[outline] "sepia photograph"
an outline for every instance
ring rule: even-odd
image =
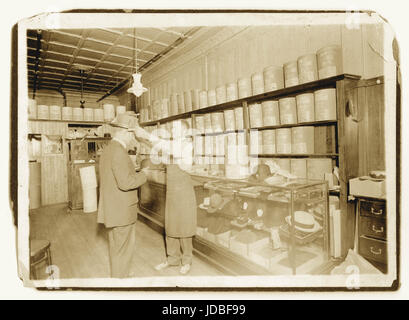
[[[11,208],[17,233],[16,252],[18,276],[25,287],[47,289],[80,289],[193,290],[342,291],[378,290],[395,291],[399,289],[400,237],[401,72],[399,43],[391,26],[380,14],[372,11],[278,10],[149,10],[126,9],[103,10],[94,9],[39,13],[18,21],[12,31],[12,50],[10,122],[10,188]]]

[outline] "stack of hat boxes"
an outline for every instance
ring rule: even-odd
[[[337,46],[330,46],[320,49],[315,53],[301,56],[296,60],[280,66],[268,66],[261,72],[254,73],[250,78],[242,78],[234,82],[208,90],[192,89],[188,91],[172,94],[167,98],[153,101],[150,106],[146,105],[140,109],[141,122],[149,132],[157,132],[163,138],[172,138],[172,130],[180,119],[188,119],[191,130],[194,158],[194,167],[197,173],[212,175],[221,175],[230,179],[247,178],[252,172],[252,168],[261,162],[274,160],[281,168],[300,178],[322,180],[327,179],[331,188],[333,181],[333,168],[336,164],[336,140],[337,100],[335,86],[315,89],[302,89],[286,95],[285,89],[342,74],[341,48]],[[266,247],[271,245],[267,233],[258,233],[256,238],[243,237],[243,232],[231,230],[218,234],[212,234],[205,228],[197,227],[197,234],[211,242],[216,243],[269,269],[274,258]],[[263,98],[263,94],[283,90],[273,99]],[[146,148],[145,153],[151,152]]]
[[[167,98],[152,101],[151,106],[142,106],[140,110],[141,123],[147,125],[148,130],[160,129],[162,137],[172,138],[172,129],[178,119],[187,119],[192,129],[194,160],[199,172],[208,172],[216,175],[221,173],[228,178],[244,178],[248,176],[255,165],[266,160],[261,158],[273,158],[284,169],[302,178],[315,179],[324,179],[324,173],[331,174],[334,164],[329,155],[335,155],[336,146],[335,135],[335,124],[337,119],[336,104],[336,88],[303,91],[297,94],[270,100],[261,98],[257,101],[248,103],[243,109],[243,101],[250,97],[337,75],[342,73],[341,56],[341,48],[337,46],[330,46],[318,50],[316,54],[308,54],[300,57],[295,61],[279,66],[270,66],[248,78],[242,78],[234,82],[207,91],[196,89],[172,94]],[[233,101],[238,101],[235,106],[231,107]],[[312,154],[315,158],[306,158]],[[143,153],[150,153],[146,148]],[[297,157],[292,160],[291,155]]]

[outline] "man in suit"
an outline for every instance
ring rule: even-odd
[[[134,129],[137,125],[137,118],[129,113],[120,114],[111,124],[113,133],[112,134],[113,138],[110,142],[104,149],[100,159],[99,169],[100,175],[100,196],[98,210],[98,223],[103,223],[108,230],[109,250],[109,254],[111,270],[111,277],[120,278],[128,277],[129,275],[133,256],[136,245],[136,234],[135,223],[137,219],[137,209],[138,201],[137,188],[146,182],[146,176],[144,172],[136,173],[134,165],[128,154],[128,149],[133,145],[134,139]]]

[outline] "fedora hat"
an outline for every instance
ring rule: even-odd
[[[227,203],[232,199],[230,198],[226,198],[222,197],[219,193],[214,193],[216,194],[211,195],[210,199],[210,203],[208,209],[207,207],[207,212],[209,213],[213,213],[217,211],[217,210],[221,210],[225,205]]]
[[[114,120],[110,123],[111,126],[118,127],[126,129],[131,129],[135,128],[138,124],[138,119],[136,114],[132,111],[128,111],[128,112],[118,114]]]

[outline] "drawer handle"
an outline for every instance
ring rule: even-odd
[[[372,208],[371,206],[371,213],[375,215],[382,215],[383,214],[383,210],[381,209],[378,211],[374,210],[373,206]]]
[[[377,230],[375,225],[372,225],[372,230],[377,233],[383,233],[384,231],[384,227],[382,226],[378,229]]]
[[[382,249],[380,248],[376,251],[375,252],[374,247],[370,247],[370,250],[372,254],[376,255],[380,255],[382,253]]]

